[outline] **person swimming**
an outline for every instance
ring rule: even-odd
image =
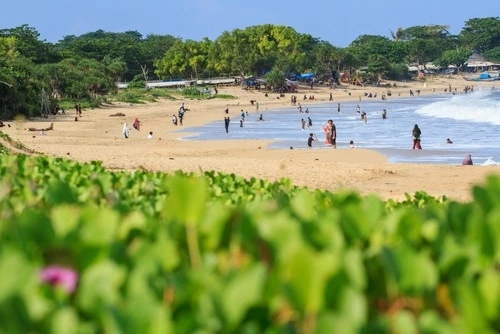
[[[446,140],[447,145],[448,144],[453,144],[453,140],[452,142],[448,137]]]

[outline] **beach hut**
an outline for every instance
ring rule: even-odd
[[[471,54],[471,55],[467,61],[467,72],[479,72],[499,70],[500,69],[500,65],[499,63],[495,63],[488,60],[483,56],[475,52]]]

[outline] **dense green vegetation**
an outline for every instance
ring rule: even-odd
[[[79,36],[71,35],[54,44],[39,39],[39,33],[32,27],[25,25],[14,28],[0,30],[0,118],[10,118],[19,113],[31,116],[40,114],[41,90],[45,89],[53,104],[57,102],[70,104],[76,101],[94,106],[99,105],[109,93],[116,93],[115,80],[132,81],[135,88],[143,87],[147,79],[201,78],[232,75],[263,75],[270,72],[269,78],[273,85],[279,85],[286,74],[314,71],[320,79],[331,79],[331,70],[350,71],[365,67],[373,78],[408,79],[407,63],[424,64],[431,60],[443,66],[451,64],[459,66],[463,65],[471,51],[475,50],[495,61],[500,61],[500,19],[496,17],[485,18],[474,18],[467,21],[458,36],[451,35],[446,25],[433,25],[398,28],[392,35],[392,39],[383,36],[361,35],[346,47],[336,47],[330,43],[288,27],[267,24],[224,32],[213,41],[206,38],[200,41],[184,40],[168,35],[149,35],[145,37],[136,31],[116,33],[99,30]]]
[[[198,175],[179,173],[172,175],[142,171],[128,172],[109,172],[96,162],[84,164],[57,158],[4,155],[0,156],[0,317],[0,333],[193,333],[498,333],[500,329],[500,243],[499,206],[500,178],[490,178],[485,187],[474,187],[474,202],[463,204],[418,193],[404,202],[382,201],[375,197],[363,197],[351,192],[311,191],[291,185],[289,181],[270,182],[210,172]],[[52,276],[42,269],[50,266]]]

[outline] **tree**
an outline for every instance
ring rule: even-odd
[[[285,82],[285,76],[284,72],[280,71],[279,69],[273,68],[272,70],[265,75],[266,85],[268,87],[275,89],[275,90],[283,86]]]
[[[415,38],[407,42],[408,58],[410,62],[414,62],[425,67],[427,63],[439,57],[441,49],[439,43],[435,40],[431,40],[419,38]]]
[[[500,17],[489,17],[487,18],[475,18],[467,20],[459,35],[459,40],[463,46],[480,53],[490,50],[500,45]]]
[[[316,47],[312,52],[312,56],[314,64],[314,68],[315,72],[319,75],[329,73],[334,69],[338,67],[339,60],[336,56],[336,48],[328,42],[322,41]]]
[[[207,63],[211,42],[210,40],[204,39],[203,41],[199,42],[191,40],[182,41],[180,40],[175,43],[165,54],[163,58],[155,62],[155,72],[158,76],[163,77],[170,75],[185,77],[198,77],[201,72],[205,71],[207,67]]]
[[[454,65],[458,68],[461,68],[467,61],[471,53],[470,49],[460,48],[458,49],[445,51],[439,58],[434,61],[434,65],[435,64],[441,67],[447,67],[450,65]]]
[[[500,62],[500,46],[498,46],[485,52],[484,55],[488,60],[496,62]]]
[[[396,32],[391,31],[391,37],[392,37],[394,41],[398,42],[403,40],[405,37],[405,29],[404,29],[400,27],[398,28],[397,28]]]
[[[381,80],[384,74],[389,71],[391,66],[389,62],[384,56],[380,55],[373,55],[375,56],[371,56],[369,60],[368,65],[369,72],[373,74],[376,78],[376,79]]]
[[[127,71],[128,70],[127,65],[124,61],[120,60],[115,60],[111,62],[106,66],[106,70],[111,77],[112,77],[114,81],[120,81],[122,77]]]
[[[361,66],[366,65],[371,56],[382,55],[387,58],[388,61],[393,62],[402,62],[406,56],[406,49],[404,45],[390,40],[386,37],[375,35],[362,35],[357,38],[349,45],[348,49],[356,58]]]
[[[448,30],[449,26],[444,25],[440,25],[430,24],[431,25],[419,26],[414,26],[404,29],[402,34],[403,40],[420,39],[430,39],[434,40],[439,39],[447,39],[450,35]]]
[[[450,34],[446,25],[440,25],[432,24],[430,25],[409,27],[404,30],[403,39],[406,43],[409,62],[415,62],[425,67],[426,63],[434,60],[440,57],[443,52],[450,49],[455,46],[455,39]]]
[[[39,40],[39,34],[36,29],[27,25],[23,25],[18,27],[9,29],[4,29],[0,30],[0,37],[12,37],[16,38],[16,49],[22,56],[38,64],[49,62],[56,62],[61,60],[61,56],[54,45]]]

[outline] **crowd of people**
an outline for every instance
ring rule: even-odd
[[[322,130],[325,138],[323,143],[333,148],[337,148],[337,128],[332,119],[328,119],[328,121],[323,125]],[[411,132],[413,143],[412,149],[422,150],[421,139],[422,131],[416,123]],[[174,126],[183,125],[183,119],[187,109],[183,101],[177,113],[172,115],[172,122]],[[301,118],[301,130],[313,128],[313,121],[309,115],[307,119]],[[224,113],[229,116],[224,116],[224,124],[225,132],[229,134],[229,128],[231,121],[229,114],[229,108],[225,108]],[[320,142],[314,133],[309,133],[307,140],[307,147],[312,148],[314,142]],[[367,123],[367,113],[361,110],[359,103],[356,107],[356,111],[360,116],[361,120]],[[249,113],[241,109],[241,117],[239,121],[240,127],[244,127],[245,120],[249,117]],[[133,124],[133,128],[140,132],[142,124],[140,120],[136,117]],[[130,131],[126,123],[124,123],[123,130],[123,134],[125,138],[130,138]],[[473,165],[470,153],[463,161],[462,165]],[[383,108],[381,115],[383,119],[387,119],[387,110]],[[81,110],[79,105],[75,105],[78,117],[81,117]],[[355,148],[354,141],[350,139],[349,148]],[[340,115],[341,109],[341,104],[337,102],[337,111]],[[292,95],[291,100],[293,106],[296,102],[296,96]],[[300,113],[304,113],[303,108],[299,102],[298,107]],[[259,114],[258,121],[264,121],[263,114]],[[153,136],[153,132],[149,132],[147,138],[152,140]],[[474,87],[466,87],[464,91],[472,91]],[[449,145],[453,143],[448,137],[445,142]],[[305,113],[310,113],[307,107]],[[256,101],[252,101],[254,106],[256,105]],[[414,94],[410,89],[410,95]],[[421,92],[417,91],[417,94]]]

